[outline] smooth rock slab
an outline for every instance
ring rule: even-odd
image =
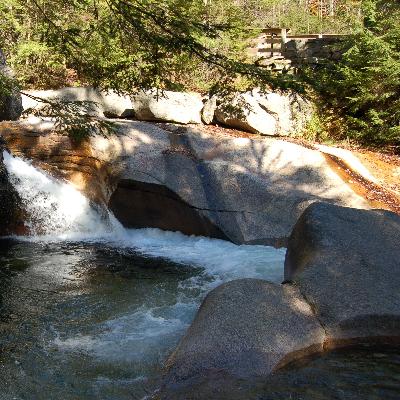
[[[123,182],[124,190],[139,183],[157,185],[157,201],[152,201],[152,213],[142,214],[143,227],[154,226],[156,212],[165,215],[168,211],[164,204],[170,204],[171,196],[183,206],[179,217],[188,234],[200,234],[199,225],[191,218],[183,222],[184,217],[189,215],[184,209],[191,208],[190,216],[197,213],[202,221],[207,221],[207,227],[213,226],[227,238],[235,243],[285,245],[295,223],[310,203],[320,201],[363,208],[369,206],[365,200],[351,190],[333,170],[320,152],[291,143],[271,138],[263,140],[244,138],[218,137],[190,128],[180,126],[168,131],[150,123],[124,120],[115,121],[118,133],[109,137],[92,137],[90,141],[77,146],[64,135],[53,131],[53,122],[31,119],[14,123],[1,123],[0,131],[13,153],[34,160],[41,167],[57,176],[70,180],[92,200],[107,205],[113,193]],[[122,209],[119,205],[112,209],[121,217],[121,223],[127,226],[144,210],[148,209],[147,187],[129,201],[130,196],[126,190]],[[167,225],[163,223],[158,226],[167,229],[177,229],[177,224]],[[171,216],[162,221],[172,221],[175,217]],[[138,203],[137,198],[147,199]]]
[[[366,341],[399,341],[400,337],[400,216],[388,211],[380,210],[358,210],[325,203],[313,203],[304,213],[296,224],[288,243],[288,250],[285,263],[285,279],[296,285],[310,304],[327,332],[328,338],[327,344],[337,345]]]
[[[297,289],[288,285],[280,285],[261,280],[249,279],[231,281],[211,291],[204,301],[194,321],[176,350],[167,362],[167,369],[161,398],[191,398],[190,388],[197,387],[198,382],[210,382],[210,378],[216,387],[229,381],[233,382],[242,379],[251,379],[268,376],[274,370],[295,359],[311,352],[321,351],[324,338],[324,331]],[[201,393],[196,393],[193,398],[204,398]],[[180,392],[184,397],[179,397]]]
[[[142,92],[131,97],[132,105],[136,119],[144,121],[167,121],[185,124],[193,123],[197,124],[201,124],[201,112],[203,108],[203,103],[199,95],[192,93],[165,91],[158,92],[154,90]]]
[[[102,117],[121,117],[126,118],[135,116],[132,109],[132,104],[129,96],[125,96],[119,95],[115,92],[111,91],[106,92],[90,87],[69,87],[56,90],[46,90],[26,91],[27,94],[47,100],[74,101],[90,101],[97,104],[89,108],[89,114]],[[40,109],[46,104],[28,96],[22,95],[22,101],[23,109],[26,110],[30,108]]]

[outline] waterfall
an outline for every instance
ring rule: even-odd
[[[92,235],[100,236],[122,229],[120,225],[113,215],[107,211],[91,204],[89,200],[70,183],[55,179],[39,168],[33,166],[31,162],[18,157],[14,157],[4,150],[3,155],[5,165],[9,174],[10,181],[17,191],[21,198],[23,206],[27,214],[26,224],[31,235],[49,235],[71,237],[75,235]]]
[[[161,363],[171,352],[190,324],[201,302],[208,292],[220,284],[238,278],[268,279],[277,282],[282,281],[285,250],[258,245],[237,245],[224,240],[190,236],[177,232],[169,232],[154,228],[140,229],[124,229],[108,210],[97,208],[71,184],[54,178],[30,162],[4,152],[4,164],[8,172],[10,182],[19,194],[25,210],[30,236],[7,239],[0,257],[11,271],[14,263],[19,272],[7,285],[15,284],[11,306],[20,305],[22,329],[17,324],[11,323],[16,342],[24,345],[12,347],[12,355],[6,353],[4,369],[14,384],[7,384],[6,393],[12,398],[32,397],[34,390],[42,390],[46,393],[55,393],[54,388],[65,397],[70,396],[72,387],[78,398],[99,398],[100,393],[112,393],[112,398],[131,398],[132,394],[150,393],[157,388]],[[27,295],[30,300],[30,307],[24,307]],[[32,286],[33,292],[24,293]],[[8,252],[9,243],[14,247]],[[43,360],[40,370],[36,367]],[[0,398],[4,392],[0,386]],[[33,295],[37,289],[41,294]]]
[[[182,264],[202,267],[213,279],[212,287],[227,280],[243,277],[244,270],[246,277],[262,278],[267,274],[271,280],[282,281],[282,260],[286,251],[282,249],[275,249],[265,246],[238,245],[222,240],[191,236],[187,236],[179,232],[169,232],[151,228],[143,229],[124,229],[109,210],[95,206],[70,183],[56,179],[37,167],[33,166],[31,162],[4,152],[4,164],[8,171],[10,181],[20,196],[27,215],[26,223],[30,233],[29,241],[82,241],[101,242],[105,245],[125,251],[131,249],[151,257],[160,257]]]

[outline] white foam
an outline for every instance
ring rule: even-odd
[[[137,249],[147,255],[166,258],[179,263],[187,264],[204,268],[208,274],[221,281],[225,281],[243,277],[263,279],[267,278],[278,282],[282,280],[283,276],[282,260],[284,259],[286,249],[275,249],[271,247],[258,245],[236,245],[227,241],[202,237],[188,236],[178,232],[168,232],[157,229],[137,229],[135,230],[126,230],[124,235],[114,242],[115,246]]]
[[[82,352],[93,355],[100,361],[124,363],[146,362],[150,363],[159,362],[163,354],[170,349],[171,344],[175,344],[183,331],[188,327],[191,317],[197,307],[197,303],[189,304],[176,304],[166,308],[147,309],[143,307],[132,312],[107,321],[98,327],[99,333],[92,335],[79,335],[63,339],[59,337],[55,339],[54,345],[65,351]]]
[[[251,278],[268,278],[274,281],[282,280],[282,260],[286,251],[258,245],[236,245],[226,241],[202,237],[188,236],[178,232],[168,232],[157,229],[143,229],[125,230],[110,212],[101,212],[93,207],[85,196],[70,184],[55,179],[39,168],[33,166],[30,162],[3,152],[4,163],[9,173],[11,182],[19,193],[28,212],[28,224],[33,236],[27,240],[44,241],[62,241],[66,240],[83,241],[100,241],[112,246],[122,248],[132,248],[150,256],[166,258],[176,262],[202,267],[217,283],[245,276]]]
[[[56,180],[40,169],[35,167],[28,161],[12,156],[7,152],[3,152],[4,163],[8,171],[10,180],[20,196],[28,215],[26,222],[31,234],[63,235],[67,237],[73,233],[80,233],[100,235],[115,229],[114,220],[109,218],[107,211],[103,217],[91,205],[87,198],[69,183]]]
[[[168,232],[157,229],[145,229],[125,230],[109,211],[101,212],[93,208],[88,200],[69,183],[58,181],[27,161],[4,152],[4,161],[12,183],[20,195],[28,212],[28,223],[33,236],[21,240],[48,242],[75,241],[100,242],[107,246],[124,251],[132,249],[152,257],[161,257],[179,263],[197,267],[202,270],[194,276],[180,282],[175,303],[159,307],[151,308],[144,305],[100,323],[89,336],[79,334],[72,337],[56,338],[53,344],[65,351],[83,351],[102,360],[125,362],[150,361],[163,357],[166,350],[177,341],[191,321],[199,304],[209,290],[221,283],[238,278],[251,278],[266,279],[276,282],[282,281],[285,250],[258,245],[236,245],[226,241],[202,237],[188,236],[178,232]]]

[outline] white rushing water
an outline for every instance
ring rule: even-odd
[[[104,320],[99,320],[96,326],[82,333],[70,335],[58,334],[52,345],[67,353],[85,352],[98,360],[104,360],[108,362],[125,363],[147,362],[160,363],[165,355],[175,344],[192,320],[201,301],[209,290],[224,282],[239,278],[257,278],[280,282],[283,278],[283,265],[285,250],[264,246],[236,245],[226,241],[201,237],[188,236],[178,232],[168,232],[157,229],[124,229],[110,212],[96,210],[85,197],[69,183],[56,180],[29,162],[4,152],[4,161],[12,183],[21,197],[28,214],[28,224],[33,236],[21,240],[49,243],[85,242],[98,244],[124,254],[134,251],[152,257],[160,257],[183,265],[197,267],[199,271],[182,280],[173,288],[153,288],[140,306],[135,305]],[[153,301],[157,295],[167,297],[167,301]],[[138,373],[137,379],[146,379],[146,371]]]
[[[69,183],[57,180],[27,161],[4,152],[4,163],[9,173],[10,180],[19,194],[28,213],[27,224],[32,234],[29,240],[48,241],[97,241],[121,248],[132,248],[150,256],[166,258],[176,262],[202,267],[210,274],[222,281],[243,277],[260,278],[268,278],[275,281],[281,280],[283,271],[275,266],[281,262],[286,250],[257,245],[238,245],[222,240],[202,237],[188,236],[178,232],[169,232],[156,229],[124,229],[110,212],[97,210],[92,206],[87,198]]]
[[[4,150],[3,155],[4,163],[8,171],[10,181],[16,189],[20,196],[28,215],[26,223],[32,235],[48,235],[57,236],[74,234],[93,235],[101,235],[114,230],[119,227],[108,214],[101,218],[99,212],[93,208],[87,198],[70,184],[66,182],[59,181],[34,166],[28,161],[14,157]]]

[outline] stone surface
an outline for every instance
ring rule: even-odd
[[[285,265],[285,284],[277,285],[265,281],[248,279],[233,281],[218,287],[207,296],[185,336],[167,362],[160,398],[166,400],[223,398],[240,399],[258,398],[250,388],[261,391],[262,385],[271,373],[298,358],[311,353],[324,351],[337,347],[364,344],[400,344],[400,277],[400,216],[384,210],[360,210],[323,203],[314,203],[308,207],[295,226],[289,241]]]
[[[163,198],[167,201],[180,199],[173,204],[182,206],[182,221],[187,215],[188,207],[199,216],[198,220],[189,219],[184,224],[187,233],[199,233],[198,221],[207,221],[206,227],[212,226],[226,237],[237,243],[254,243],[276,245],[284,245],[296,221],[309,204],[316,201],[324,201],[361,208],[368,208],[368,203],[352,191],[333,170],[320,152],[308,149],[295,144],[271,138],[262,140],[245,138],[217,137],[195,129],[170,125],[168,131],[150,123],[131,121],[116,121],[118,134],[109,138],[95,137],[79,146],[73,143],[65,136],[52,132],[52,123],[32,120],[1,124],[0,129],[10,148],[15,154],[31,158],[43,168],[57,175],[70,180],[93,200],[108,203],[119,182],[124,182],[125,200],[131,196],[127,193],[138,182],[157,185],[158,190],[151,203],[151,213],[167,214]],[[113,209],[120,216],[122,224],[128,224],[148,205],[131,201],[129,205],[124,200],[123,210]],[[145,214],[141,220],[144,226],[156,223],[151,214]],[[163,228],[175,229],[176,225],[164,225],[168,218],[163,218]],[[176,198],[171,199],[171,191]]]
[[[306,127],[307,122],[310,120],[313,111],[310,103],[297,94],[289,92],[285,93],[277,92],[262,93],[256,89],[250,92],[243,93],[236,95],[231,104],[221,101],[215,112],[215,116],[217,121],[227,126],[259,134],[272,136],[276,135],[285,136],[289,136],[294,135]]]
[[[20,204],[20,197],[9,181],[7,171],[3,163],[3,151],[6,150],[4,140],[0,135],[0,236],[15,234],[15,233],[20,234],[25,232],[25,229],[23,221],[23,212],[19,206]]]
[[[204,104],[201,115],[202,119],[203,122],[208,125],[213,123],[217,106],[217,96],[214,95],[207,99],[204,103]]]
[[[288,41],[282,54],[286,59],[291,60],[294,65],[299,66],[303,64],[318,64],[322,62],[340,60],[347,49],[343,41],[343,37],[339,36],[325,36],[321,38],[314,38],[292,39]]]
[[[288,249],[285,265],[285,279],[294,283],[312,306],[328,335],[328,341],[335,345],[345,344],[354,341],[358,342],[364,338],[369,342],[374,336],[383,341],[387,337],[399,341],[400,334],[400,216],[388,211],[380,210],[358,210],[321,203],[315,203],[306,210],[297,223],[289,240]]]
[[[118,220],[123,221],[125,227],[130,228],[137,228],[148,227],[181,232],[190,235],[202,236],[227,239],[221,230],[173,192],[166,187],[162,185],[122,179],[119,182],[109,201],[109,208],[114,214]],[[131,206],[135,203],[135,207]]]
[[[237,380],[244,379],[248,380],[267,376],[276,369],[301,356],[321,350],[325,335],[311,309],[301,296],[297,289],[288,285],[280,285],[253,279],[242,279],[223,284],[208,294],[191,326],[175,351],[167,362],[166,372],[160,398],[167,399],[183,398],[206,399],[203,387],[210,393],[209,384],[211,380],[214,389],[226,386],[226,383],[237,384]]]
[[[189,93],[165,91],[149,91],[145,92],[141,92],[131,97],[132,102],[132,106],[134,110],[135,116],[138,120],[149,121],[167,121],[185,124],[194,123],[201,123],[201,112],[203,108],[203,103],[200,96],[193,93]]]
[[[89,111],[91,115],[103,117],[118,117],[127,118],[135,116],[132,109],[132,104],[129,96],[122,96],[112,91],[104,92],[91,87],[75,87],[73,88],[64,88],[56,90],[48,90],[26,91],[27,94],[37,97],[49,100],[53,100],[56,99],[64,101],[91,101],[96,103],[97,105],[92,107]],[[23,109],[33,108],[40,109],[44,104],[23,94],[22,101]]]
[[[9,94],[2,95],[0,99],[0,121],[9,120],[17,120],[20,116],[23,110],[22,105],[21,95],[16,87],[14,87]],[[0,48],[0,73],[7,79],[13,79],[14,76],[10,68],[7,66],[5,57],[3,53]]]

